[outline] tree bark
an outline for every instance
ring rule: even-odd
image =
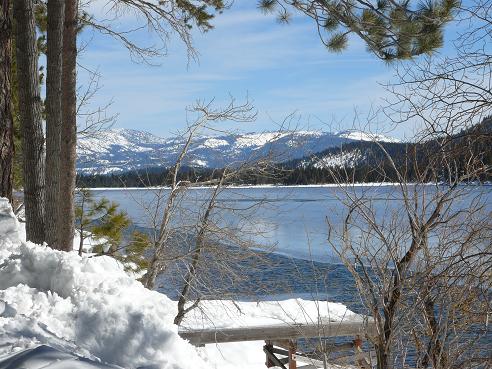
[[[46,187],[45,194],[45,234],[46,242],[52,247],[56,249],[60,248],[58,240],[58,231],[61,222],[60,213],[61,202],[63,199],[60,195],[60,168],[61,146],[61,127],[62,117],[61,104],[62,100],[61,95],[62,61],[63,37],[64,15],[64,0],[48,0],[47,5],[47,69],[46,92],[46,150],[45,183]]]
[[[76,69],[77,47],[76,43],[77,29],[77,16],[78,4],[77,0],[66,0],[65,5],[64,31],[63,38],[63,44],[62,93],[62,115],[60,173],[60,191],[63,195],[63,200],[61,203],[59,216],[63,221],[59,228],[59,236],[58,236],[60,248],[67,251],[71,250],[73,246],[75,210],[74,203],[76,171],[76,105],[77,101],[76,96]]]
[[[13,133],[13,123],[12,104],[11,83],[10,79],[12,64],[12,51],[11,47],[12,33],[12,27],[10,9],[10,0],[0,0],[0,196],[8,198],[11,204],[13,199],[12,191],[13,177],[14,144]]]
[[[15,30],[16,46],[17,74],[19,94],[19,111],[22,135],[24,160],[23,164],[24,186],[24,197],[26,220],[26,235],[27,239],[36,243],[44,243],[44,139],[41,121],[41,105],[38,69],[38,56],[36,48],[36,35],[33,0],[14,0],[13,5],[13,13],[16,24]]]

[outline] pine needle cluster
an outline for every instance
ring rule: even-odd
[[[81,189],[79,193],[76,209],[76,216],[77,228],[80,238],[79,254],[82,254],[84,241],[90,236],[97,244],[90,252],[100,255],[109,255],[122,262],[126,269],[139,274],[147,267],[148,263],[145,254],[151,244],[147,235],[138,231],[134,231],[129,239],[124,236],[129,234],[132,223],[128,215],[123,211],[119,211],[119,205],[104,198],[96,200],[88,189]]]
[[[192,24],[194,23],[203,31],[207,31],[213,28],[211,21],[214,17],[216,13],[220,13],[227,7],[223,0],[202,0],[198,1],[182,0],[176,0],[176,6],[183,12],[183,18],[188,28],[192,29]],[[169,1],[159,1],[159,6],[169,6]]]
[[[279,22],[288,23],[286,13],[290,21],[291,16],[287,9],[294,9],[313,19],[317,24],[321,40],[331,52],[341,52],[348,46],[350,34],[358,36],[366,43],[368,50],[384,60],[407,59],[423,54],[429,54],[443,45],[443,26],[451,20],[455,11],[460,5],[459,0],[428,0],[424,2],[419,2],[408,0],[399,1],[389,0],[374,0],[370,1],[356,0],[260,0],[257,7],[264,13],[277,12]]]

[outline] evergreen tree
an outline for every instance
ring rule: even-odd
[[[313,19],[318,28],[320,39],[329,50],[339,52],[346,48],[351,34],[358,36],[364,41],[370,51],[383,60],[407,59],[424,53],[428,54],[443,45],[443,26],[452,19],[453,11],[457,10],[460,4],[459,0],[413,1],[369,0],[263,0],[259,0],[259,8],[265,12],[277,12],[279,22],[288,23],[291,17],[289,9],[294,9]]]
[[[60,172],[60,163],[61,123],[62,119],[61,108],[61,87],[63,32],[64,0],[48,0],[47,5],[47,69],[46,92],[46,148],[45,181],[46,188],[45,193],[45,240],[52,248],[60,248],[58,236],[58,230],[61,226],[61,218],[59,213],[60,193],[61,193],[59,184]]]
[[[75,217],[77,232],[80,236],[78,250],[79,255],[82,255],[84,251],[84,243],[89,237],[96,241],[96,246],[90,251],[99,254],[109,255],[122,262],[125,268],[139,274],[147,267],[148,261],[145,257],[145,253],[151,245],[149,237],[145,233],[134,231],[129,240],[125,240],[125,235],[129,230],[132,223],[130,219],[126,213],[119,210],[119,205],[104,198],[96,201],[89,189],[81,189],[78,194],[78,198],[75,209]]]
[[[131,222],[129,218],[125,212],[119,211],[117,202],[110,202],[106,197],[96,201],[89,190],[85,189],[80,189],[78,204],[75,209],[75,214],[77,222],[77,229],[80,237],[79,250],[79,254],[82,255],[84,242],[88,237],[92,237],[98,241],[98,245],[93,251],[99,253],[114,254],[119,251],[123,238],[123,232],[130,226]]]
[[[24,196],[26,216],[26,235],[27,239],[37,243],[44,243],[44,139],[41,121],[40,79],[38,73],[38,45],[36,32],[35,9],[33,2],[25,0],[15,0],[13,4],[13,13],[15,21],[16,62],[16,68],[18,84],[19,104],[22,108],[19,112],[23,150]]]
[[[10,0],[1,0],[0,3],[0,96],[0,196],[8,198],[12,204],[13,199],[12,195],[13,181],[14,145],[14,125],[12,107],[11,74],[12,62],[12,50],[11,46],[12,38],[12,25],[10,4]]]

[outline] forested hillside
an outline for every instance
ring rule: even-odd
[[[396,182],[398,179],[396,175],[395,166],[411,181],[415,179],[420,168],[428,166],[430,160],[437,160],[441,167],[440,173],[428,173],[430,182],[435,175],[442,181],[447,181],[446,162],[452,156],[455,160],[455,165],[465,166],[472,158],[476,165],[492,166],[492,118],[487,118],[480,124],[452,136],[416,143],[360,141],[345,143],[338,147],[333,147],[310,156],[273,165],[267,171],[257,172],[253,170],[245,171],[226,184],[233,185],[259,185],[266,184],[289,185],[324,184],[343,182]],[[78,187],[140,187],[170,185],[169,172],[168,168],[153,167],[119,174],[101,175],[78,175]],[[211,183],[221,177],[224,169],[198,168],[187,166],[181,169],[178,176],[180,181],[202,184]],[[470,180],[491,181],[490,173],[486,172],[477,178],[470,178]]]

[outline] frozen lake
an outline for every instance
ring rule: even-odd
[[[335,230],[339,230],[347,213],[347,209],[343,203],[348,196],[368,199],[375,212],[378,222],[388,222],[394,219],[404,219],[402,196],[398,186],[360,186],[347,189],[335,187],[268,187],[228,188],[221,191],[215,212],[216,222],[233,227],[241,226],[240,232],[258,245],[274,246],[273,253],[266,256],[264,265],[253,260],[244,260],[238,264],[242,280],[233,282],[219,276],[212,276],[208,283],[213,292],[205,298],[213,299],[231,298],[246,300],[266,300],[296,297],[342,302],[355,311],[362,312],[359,297],[350,274],[339,261],[328,242],[328,221]],[[151,232],[154,217],[161,219],[155,205],[162,205],[168,193],[166,189],[98,189],[93,191],[96,197],[103,196],[119,203],[137,226]],[[196,223],[204,203],[210,196],[211,188],[196,188],[188,190],[180,199],[175,221],[187,227]],[[470,207],[474,199],[486,205],[483,211],[489,214],[492,209],[492,186],[467,186],[459,189],[463,196],[456,201],[454,206],[463,209]],[[162,277],[157,289],[173,299],[178,299],[182,276],[175,268]],[[426,201],[430,201],[436,190],[436,186],[425,186]]]
[[[368,199],[375,212],[377,219],[383,222],[395,217],[404,219],[402,196],[398,187],[390,185],[380,186],[366,186],[343,188],[331,186],[322,187],[316,186],[294,187],[248,187],[226,188],[221,191],[214,213],[215,221],[234,230],[236,226],[247,240],[251,240],[260,246],[272,247],[276,253],[296,258],[334,264],[338,261],[327,240],[329,222],[335,232],[340,229],[348,210],[344,203],[349,196]],[[95,189],[94,193],[96,197],[103,196],[119,203],[121,208],[127,212],[135,224],[144,228],[154,228],[153,224],[160,219],[156,206],[162,207],[168,192],[166,189]],[[211,194],[211,188],[191,188],[180,199],[178,203],[179,209],[176,213],[175,222],[191,227],[202,213],[201,209]],[[465,186],[459,190],[463,196],[456,201],[454,206],[465,209],[478,198],[487,205],[485,211],[492,211],[492,186]],[[436,190],[435,186],[425,186],[426,201],[430,201]]]

